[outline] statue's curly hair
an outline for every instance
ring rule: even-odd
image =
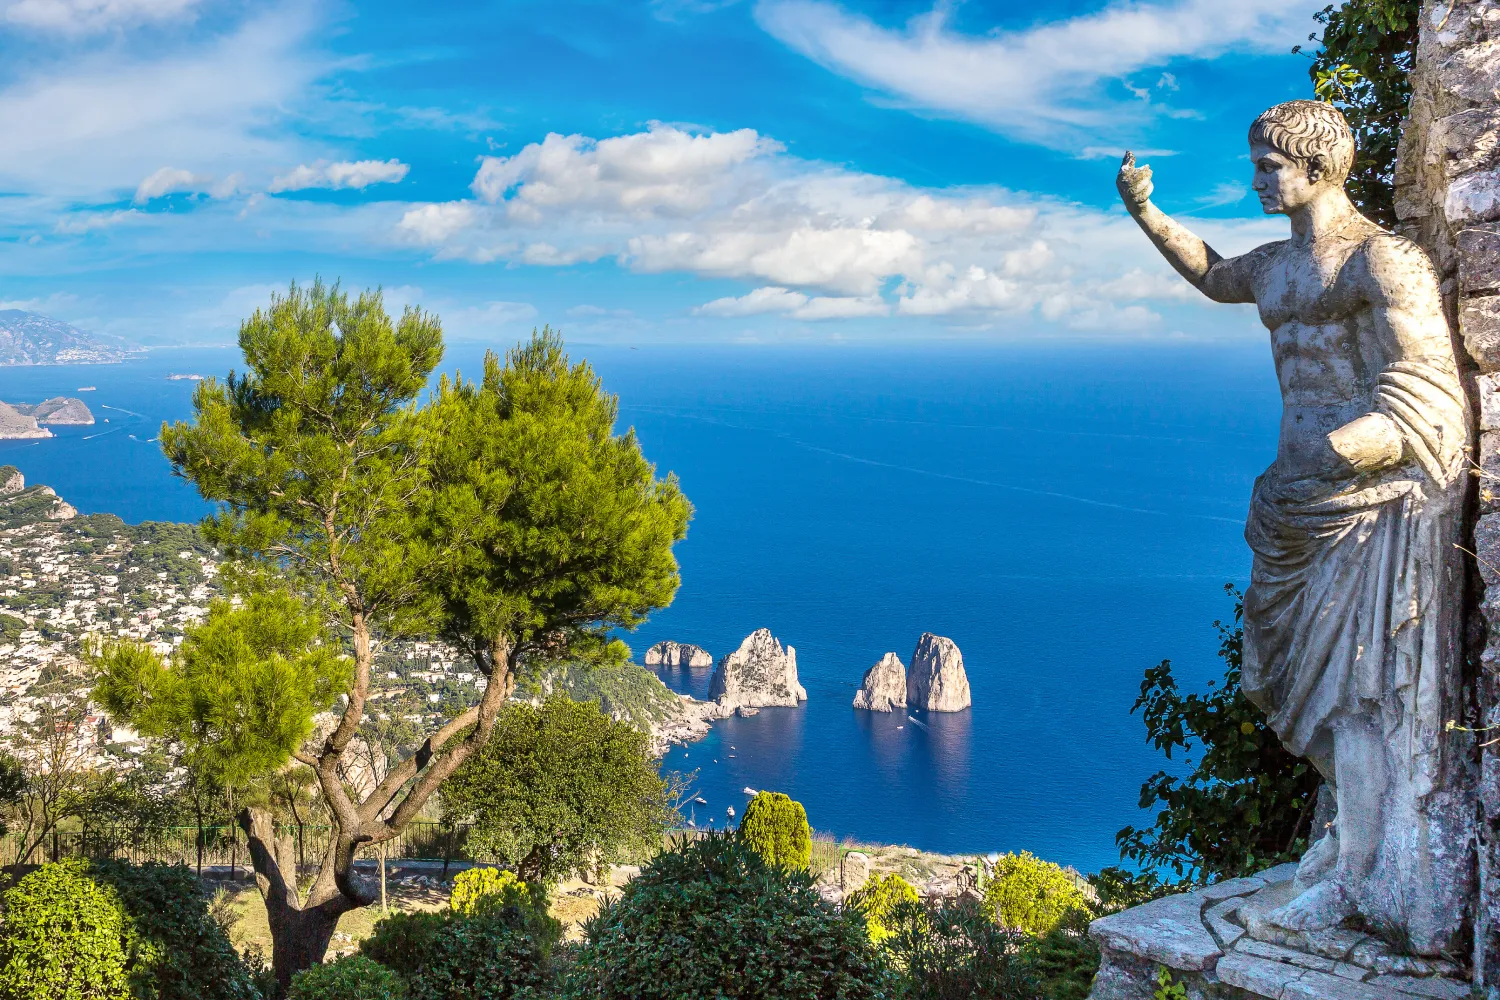
[[[1352,168],[1356,148],[1353,134],[1343,114],[1331,104],[1310,100],[1295,100],[1274,106],[1256,118],[1249,129],[1249,142],[1264,143],[1305,165],[1317,154],[1322,154],[1335,181],[1342,184]]]

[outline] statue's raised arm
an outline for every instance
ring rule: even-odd
[[[1418,955],[1437,956],[1461,943],[1473,868],[1472,795],[1461,750],[1444,730],[1458,703],[1463,567],[1458,550],[1470,440],[1469,414],[1436,276],[1422,249],[1361,216],[1344,192],[1356,145],[1344,116],[1330,104],[1294,100],[1258,116],[1249,133],[1253,188],[1266,213],[1289,216],[1291,237],[1227,260],[1152,204],[1151,171],[1127,154],[1116,181],[1125,205],[1158,250],[1194,286],[1221,302],[1253,302],[1268,332],[1283,403],[1276,459],[1255,484],[1245,534],[1255,557],[1244,602],[1243,686],[1289,751],[1310,759],[1333,792],[1338,814],[1300,861],[1292,899],[1245,922],[1250,936],[1278,944],[1340,926],[1380,927]]]
[[[1117,176],[1116,184],[1125,207],[1159,251],[1182,276],[1211,299],[1227,303],[1254,302],[1251,280],[1254,266],[1253,256],[1226,260],[1204,241],[1156,207],[1150,200],[1154,187],[1150,165],[1136,165],[1133,153],[1127,151]]]

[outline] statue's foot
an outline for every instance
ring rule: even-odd
[[[1299,862],[1294,882],[1295,888],[1299,894],[1322,882],[1332,874],[1338,860],[1339,842],[1333,834],[1329,833],[1318,840],[1303,856]]]
[[[1269,923],[1288,930],[1301,931],[1313,931],[1334,928],[1355,914],[1356,910],[1353,902],[1341,884],[1337,880],[1325,879],[1299,895],[1283,906],[1271,912],[1267,917]]]

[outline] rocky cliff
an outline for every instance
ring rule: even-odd
[[[970,687],[963,664],[961,652],[951,639],[925,632],[917,643],[906,679],[906,705],[932,712],[956,712],[971,707]]]
[[[21,404],[11,404],[14,409],[21,414],[35,418],[38,424],[63,425],[91,425],[95,423],[95,418],[82,400],[69,397],[54,397],[35,405]]]
[[[798,681],[794,647],[782,645],[767,629],[762,628],[748,636],[737,650],[720,659],[711,681],[709,695],[723,710],[733,710],[744,707],[796,706],[808,696]]]
[[[714,660],[708,652],[699,646],[671,641],[662,641],[650,647],[645,654],[644,662],[647,667],[663,666],[668,667],[705,668],[714,666]]]
[[[45,438],[53,436],[50,431],[39,426],[36,418],[21,412],[13,406],[0,402],[0,439],[16,439]]]
[[[882,659],[865,672],[860,689],[853,699],[853,708],[873,711],[890,712],[897,708],[904,708],[907,703],[907,670],[895,652],[887,652]]]

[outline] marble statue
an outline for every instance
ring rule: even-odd
[[[1423,250],[1361,216],[1343,191],[1356,149],[1341,112],[1326,103],[1297,100],[1271,108],[1254,121],[1249,134],[1254,189],[1266,213],[1288,215],[1292,237],[1224,258],[1152,204],[1152,172],[1127,153],[1116,182],[1127,209],[1170,265],[1217,303],[1254,303],[1268,331],[1283,400],[1277,456],[1254,485],[1245,534],[1254,556],[1251,583],[1245,595],[1243,685],[1289,750],[1312,760],[1335,795],[1336,818],[1300,860],[1290,901],[1267,915],[1269,925],[1296,933],[1336,928],[1353,918],[1417,955],[1436,955],[1453,946],[1465,916],[1472,876],[1462,754],[1443,726],[1458,713],[1462,566],[1458,540],[1472,430],[1436,275]]]

